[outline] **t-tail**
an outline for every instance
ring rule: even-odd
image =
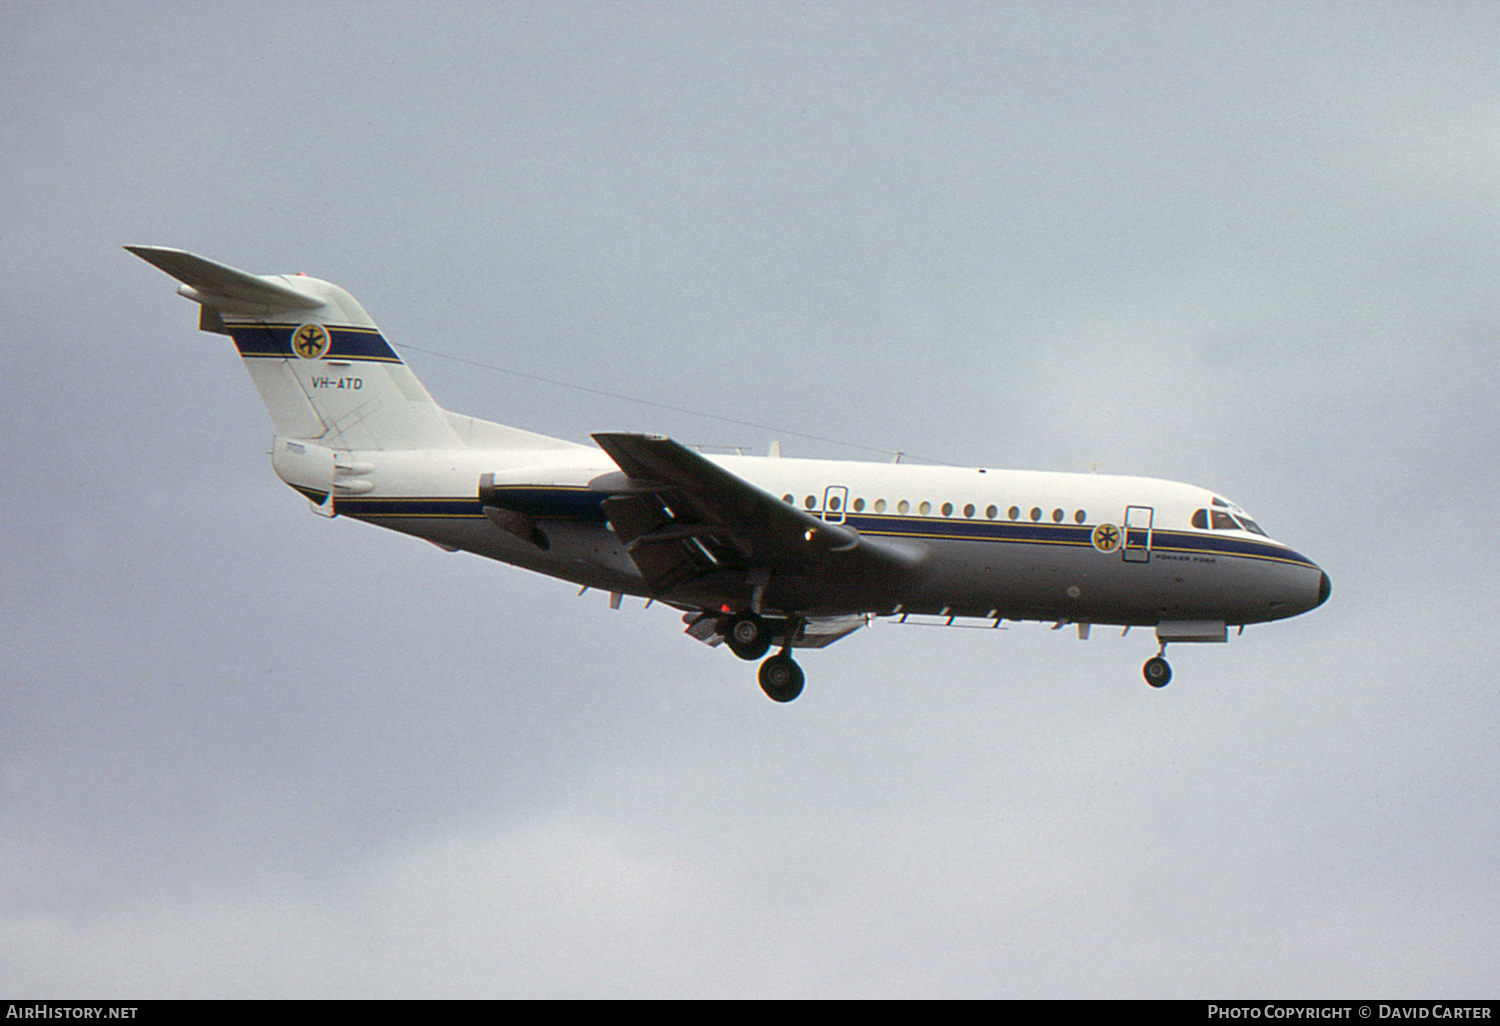
[[[332,515],[335,494],[357,494],[369,484],[356,480],[368,465],[348,454],[355,452],[480,448],[502,450],[579,448],[571,443],[442,410],[398,355],[357,301],[339,286],[303,275],[253,275],[178,249],[127,245],[126,249],[180,281],[179,294],[200,304],[200,330],[231,336],[275,424],[278,436],[273,446],[273,465],[281,479],[310,498],[319,511]]]
[[[183,283],[177,292],[202,305],[199,328],[231,336],[282,438],[309,441],[333,450],[400,450],[463,447],[452,425],[356,300],[337,285],[302,275],[252,275],[180,250],[129,245],[125,248]]]

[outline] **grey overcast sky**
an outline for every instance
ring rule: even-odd
[[[1500,347],[1500,6],[1481,3],[12,3],[0,6],[0,441],[0,993],[40,997],[321,996],[1497,996],[1500,959],[1500,692],[1494,659],[1500,543],[1494,512]],[[881,624],[804,659],[809,690],[785,708],[762,697],[750,666],[684,637],[672,610],[625,603],[348,521],[322,521],[270,471],[270,422],[227,339],[196,332],[196,308],[121,244],[174,245],[256,273],[308,272],[350,289],[445,407],[577,440],[613,428],[836,459],[864,455],[797,432],[960,463],[1160,476],[1217,488],[1331,573],[1333,600],[1310,615],[1172,653],[1176,680],[1158,693],[1139,678],[1151,633],[939,630]],[[773,432],[551,386],[473,362],[778,428]]]

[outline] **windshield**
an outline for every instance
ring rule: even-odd
[[[1241,530],[1267,537],[1267,533],[1261,528],[1259,524],[1239,507],[1215,496],[1211,501],[1214,508],[1200,508],[1193,513],[1190,522],[1193,527],[1202,530]]]

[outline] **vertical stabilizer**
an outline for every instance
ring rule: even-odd
[[[231,336],[282,438],[308,440],[330,450],[398,450],[464,447],[450,422],[354,298],[338,286],[306,276],[252,275],[180,250],[127,245],[126,249],[182,282],[178,293],[203,305],[199,328]]]

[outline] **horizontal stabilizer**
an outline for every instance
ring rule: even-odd
[[[183,295],[206,306],[232,313],[259,314],[286,311],[314,309],[324,305],[324,299],[306,295],[274,276],[256,276],[178,249],[143,246],[124,246],[125,249],[182,282],[187,287],[178,291]]]

